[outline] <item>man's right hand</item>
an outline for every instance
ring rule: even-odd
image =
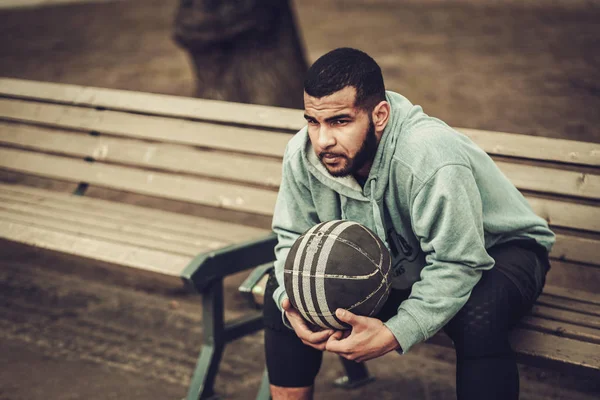
[[[331,329],[314,331],[309,327],[307,323],[299,313],[291,304],[288,298],[285,298],[281,304],[285,314],[293,328],[296,334],[304,344],[319,350],[324,351],[328,339],[335,331]]]

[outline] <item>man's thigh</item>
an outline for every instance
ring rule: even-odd
[[[443,329],[452,338],[458,351],[464,350],[475,355],[483,355],[487,352],[496,352],[502,347],[508,346],[508,332],[531,308],[542,289],[546,270],[545,261],[535,252],[524,248],[518,245],[507,244],[493,248],[488,251],[495,261],[495,266],[490,270],[484,271],[480,280],[473,289],[467,302]]]

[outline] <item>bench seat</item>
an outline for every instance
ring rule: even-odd
[[[209,251],[266,235],[268,230],[216,220],[183,215],[175,213],[87,197],[12,184],[0,184],[0,238],[99,261],[156,272],[180,278],[183,270],[198,253]]]

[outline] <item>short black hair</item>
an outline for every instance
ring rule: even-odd
[[[374,59],[367,54],[359,50],[351,48],[339,48],[329,52],[317,59],[307,72],[304,84],[304,90],[310,96],[318,98],[330,95],[349,86],[356,88],[356,97],[354,106],[370,112],[380,101],[385,100],[385,88],[381,69]]]

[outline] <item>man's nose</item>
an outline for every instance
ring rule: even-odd
[[[319,129],[318,144],[320,148],[325,149],[326,149],[335,145],[335,138],[333,132],[324,124],[322,125],[321,125]]]

